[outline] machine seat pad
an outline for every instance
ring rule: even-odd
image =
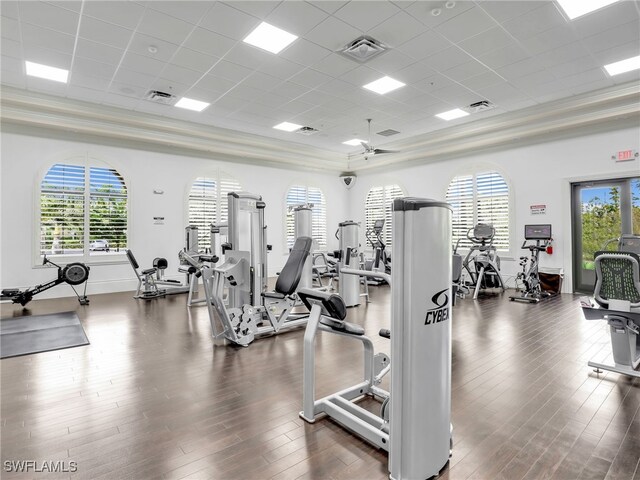
[[[263,292],[262,295],[263,297],[268,298],[283,299],[287,297],[283,294],[278,292]]]
[[[296,289],[300,281],[305,262],[309,255],[312,242],[311,237],[298,237],[295,242],[286,263],[278,277],[275,287],[275,291],[284,295],[291,295]]]
[[[219,258],[215,255],[199,255],[199,260],[202,262],[217,263],[219,260]]]
[[[329,317],[323,317],[320,321],[320,323],[333,329],[334,330],[357,336],[363,336],[365,332],[363,328],[356,324],[344,321],[340,321]]]
[[[157,268],[152,267],[152,268],[147,269],[142,271],[141,272],[142,275],[149,275],[153,274],[157,272]]]

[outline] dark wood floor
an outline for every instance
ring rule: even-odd
[[[298,418],[301,402],[303,329],[260,340],[247,348],[213,347],[205,308],[185,309],[185,295],[145,302],[132,299],[130,294],[93,295],[89,307],[79,307],[75,299],[42,300],[31,303],[31,314],[76,310],[92,345],[1,360],[2,460],[24,460],[77,462],[77,473],[16,475],[3,472],[2,478],[145,479],[149,478],[282,479],[387,479],[387,456],[325,419],[309,426]],[[504,295],[459,302],[453,313],[453,393],[454,454],[440,477],[448,479],[617,479],[640,480],[640,381],[611,373],[595,376],[587,365],[590,358],[608,353],[609,341],[605,322],[585,322],[573,296],[563,295],[538,305],[514,304]],[[325,335],[319,342],[319,394],[328,394],[359,379],[362,354],[345,339]],[[374,303],[349,311],[350,320],[364,325],[378,347],[389,353],[388,341],[375,334],[389,323],[388,287],[371,288]],[[2,305],[2,318],[21,314],[19,308]]]

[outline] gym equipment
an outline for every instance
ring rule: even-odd
[[[466,236],[472,243],[471,247],[463,262],[463,267],[468,273],[472,281],[467,284],[474,289],[473,300],[477,299],[480,290],[491,288],[501,288],[503,292],[505,289],[504,283],[500,273],[500,259],[497,254],[497,250],[493,243],[495,235],[495,230],[493,225],[480,223],[468,230]],[[454,254],[456,254],[460,242],[459,238],[454,250]]]
[[[525,256],[520,257],[520,265],[523,270],[516,275],[516,282],[520,281],[524,286],[520,296],[510,296],[510,300],[536,303],[542,299],[550,297],[550,293],[542,290],[539,275],[539,253],[546,251],[552,240],[552,226],[549,224],[537,224],[535,225],[525,225],[525,230],[524,235],[525,239],[521,248],[530,250],[530,259]],[[535,243],[526,243],[529,241],[535,241]]]
[[[640,236],[632,234],[623,234],[618,238],[614,238],[607,241],[602,248],[602,251],[606,251],[609,249],[609,245],[613,243],[617,243],[617,251],[622,252],[630,252],[635,253],[640,255]]]
[[[588,296],[580,298],[581,306],[586,320],[606,320],[610,328],[611,343],[614,365],[590,361],[588,365],[594,368],[597,373],[606,370],[634,377],[640,378],[640,259],[637,253],[629,252],[619,252],[599,251],[595,253],[595,261],[596,282],[594,293],[595,305]]]
[[[185,293],[189,291],[189,280],[185,285],[177,280],[164,278],[164,271],[168,266],[168,262],[165,258],[159,257],[154,258],[151,268],[139,271],[140,266],[130,248],[126,253],[127,258],[131,265],[138,281],[138,285],[134,298],[139,299],[150,299],[172,294]],[[183,269],[181,273],[189,273]],[[158,288],[160,287],[170,287],[168,288]]]
[[[87,284],[90,268],[84,264],[79,262],[70,263],[62,267],[50,260],[44,255],[43,261],[42,265],[52,265],[58,268],[58,272],[57,278],[49,282],[21,291],[18,289],[3,289],[1,293],[2,300],[6,300],[10,299],[13,303],[22,305],[23,307],[32,300],[34,296],[42,292],[62,283],[66,283],[71,286],[78,299],[80,305],[89,305],[89,300],[86,295]],[[83,283],[85,284],[83,293],[81,296],[74,287]]]
[[[359,258],[359,223],[352,221],[346,221],[340,223],[335,235],[339,242],[339,250],[334,252],[334,256],[337,260],[337,269],[339,277],[339,294],[347,307],[357,306],[360,302],[360,277],[356,275],[343,274],[343,268],[350,268],[358,266]]]
[[[369,243],[373,249],[373,258],[365,260],[365,270],[371,270],[380,271],[389,274],[391,273],[391,258],[386,250],[386,246],[382,238],[382,233],[385,222],[384,218],[374,221],[374,226],[370,229],[366,230],[365,235]],[[374,282],[371,283],[380,284],[380,282]]]
[[[373,344],[360,326],[346,322],[346,304],[339,296],[315,290],[300,290],[298,294],[311,311],[304,338],[303,409],[299,415],[307,422],[314,423],[319,415],[326,414],[344,427],[377,447],[388,451],[390,478],[395,480],[428,478],[438,474],[448,461],[452,445],[451,408],[451,257],[449,253],[451,237],[451,207],[445,203],[427,199],[401,198],[393,201],[393,221],[394,266],[392,276],[391,331],[381,331],[380,335],[391,339],[391,357],[381,353],[374,355]],[[315,342],[319,332],[339,335],[362,343],[364,351],[364,378],[360,383],[320,399],[315,399]],[[381,414],[376,415],[354,403],[366,395],[382,401]],[[389,370],[391,374],[390,393],[377,386]],[[430,245],[425,249],[425,239],[430,239]]]
[[[307,203],[290,207],[294,215],[294,224],[295,238],[306,237],[312,238],[312,212],[313,204]],[[312,266],[313,260],[311,256],[308,256],[305,262],[301,278],[299,283],[298,288],[312,288],[313,284],[313,270]],[[317,243],[313,239],[312,244],[311,251],[317,250]]]

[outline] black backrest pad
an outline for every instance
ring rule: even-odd
[[[639,273],[634,271],[640,263],[640,259],[638,255],[632,252],[617,252],[597,251],[594,256],[596,261],[596,287],[594,293],[595,300],[601,304],[611,299],[624,300],[628,301],[633,304],[640,302],[640,292],[636,283]],[[602,305],[606,307],[609,305]]]
[[[320,304],[322,308],[322,314],[329,317],[339,320],[344,320],[347,314],[347,310],[343,300],[339,295],[326,293],[318,290],[310,289],[302,289],[297,292],[299,297],[306,307],[310,310],[314,304]]]
[[[127,250],[126,253],[127,257],[134,269],[138,269],[139,267],[139,265],[134,256],[131,250]]]
[[[292,294],[296,289],[299,283],[302,273],[305,261],[309,254],[312,242],[311,237],[298,237],[295,242],[286,263],[278,277],[275,287],[276,292],[286,295]]]

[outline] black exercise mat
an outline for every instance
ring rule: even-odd
[[[55,314],[28,316],[4,319],[0,321],[0,358],[6,358],[67,348],[90,344],[76,312],[64,312]]]

